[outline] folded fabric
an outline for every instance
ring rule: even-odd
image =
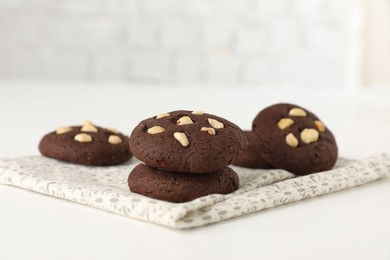
[[[314,197],[368,183],[378,179],[384,178],[390,175],[390,155],[384,154],[357,161],[353,160],[339,159],[336,166],[333,170],[300,177],[296,177],[292,174],[283,170],[256,170],[237,167],[232,167],[240,177],[240,187],[236,192],[226,195],[213,194],[185,203],[172,203],[153,199],[130,192],[127,183],[127,178],[130,172],[139,162],[134,158],[128,163],[119,166],[103,167],[95,167],[75,165],[39,156],[34,156],[4,159],[0,159],[0,184],[10,185],[68,200],[132,218],[179,229],[201,226],[244,215],[296,201]]]

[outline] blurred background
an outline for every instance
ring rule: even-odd
[[[333,87],[356,88],[390,84],[390,0],[162,0],[0,0],[0,80],[52,80],[87,82],[118,82],[128,84],[157,84],[228,85]]]

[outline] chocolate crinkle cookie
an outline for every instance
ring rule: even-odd
[[[128,144],[128,137],[122,134],[113,128],[103,128],[95,125],[89,121],[85,121],[82,125],[78,126],[61,127],[45,135],[41,140],[39,144],[39,149],[42,155],[52,158],[72,163],[85,165],[104,166],[115,165],[123,163],[129,160],[132,156]]]
[[[163,170],[180,172],[201,173],[207,173],[217,171],[226,167],[238,158],[244,149],[247,142],[243,132],[239,127],[227,120],[201,111],[174,111],[168,113],[160,114],[142,121],[134,128],[130,137],[130,148],[135,157],[152,167]]]
[[[247,140],[247,144],[244,150],[237,160],[232,163],[234,165],[242,167],[257,169],[270,169],[274,168],[271,164],[266,161],[262,156],[262,149],[260,143],[259,145],[258,137],[251,131],[244,131],[245,136]]]
[[[274,167],[286,170],[298,175],[305,175],[317,172],[326,171],[332,169],[336,162],[338,154],[338,150],[335,138],[332,133],[320,119],[314,114],[308,110],[297,105],[292,104],[280,103],[266,108],[259,113],[253,121],[252,127],[252,131],[255,136],[259,146],[261,147],[260,153],[262,158]]]
[[[138,164],[132,171],[128,178],[128,183],[131,191],[137,193],[145,195],[152,198],[178,203],[181,202],[186,202],[204,196],[217,193],[220,194],[227,194],[237,190],[239,184],[239,180],[237,175],[231,168],[227,167],[219,171],[213,173],[199,174],[188,173],[184,174],[182,173],[158,170],[144,164]]]

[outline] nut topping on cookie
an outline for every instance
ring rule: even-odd
[[[286,142],[289,146],[294,148],[298,146],[298,141],[296,137],[295,137],[293,133],[289,133],[286,137],[285,140]]]
[[[78,141],[79,142],[90,142],[92,141],[92,137],[90,135],[83,133],[79,133],[81,134],[77,134],[74,138],[74,140]]]
[[[157,119],[169,116],[171,114],[167,113],[163,113],[158,115],[157,114],[156,119]]]
[[[56,134],[61,134],[66,133],[71,131],[73,129],[70,127],[61,127],[57,129],[56,130]]]
[[[108,131],[118,134],[119,132],[116,128],[110,127],[109,127],[105,129],[109,130]]]
[[[187,147],[189,145],[189,141],[187,137],[184,133],[180,132],[175,132],[174,134],[174,138],[180,142],[182,146]]]
[[[87,124],[94,125],[91,121],[87,120],[84,120],[81,125],[86,125]]]
[[[184,125],[193,124],[193,122],[190,117],[186,116],[185,116],[181,117],[181,118],[177,120],[176,125]]]
[[[116,135],[110,135],[108,139],[108,142],[112,144],[118,144],[122,143],[122,141],[120,137]]]
[[[164,132],[166,130],[163,127],[159,126],[154,126],[150,128],[147,131],[148,134],[156,134]]]
[[[208,121],[211,126],[216,129],[219,129],[224,128],[224,124],[214,119],[208,118]]]
[[[196,110],[192,112],[192,114],[199,115],[203,115],[204,113],[204,111],[200,110]]]
[[[314,142],[318,141],[319,137],[319,134],[317,130],[311,128],[307,128],[303,130],[300,135],[303,142],[309,144],[313,142]]]
[[[208,133],[209,135],[214,136],[216,135],[216,132],[214,128],[208,127],[202,127],[200,130]]]
[[[90,123],[86,123],[88,124],[84,124],[81,128],[81,131],[86,132],[98,132],[97,128],[92,124]]]
[[[324,124],[319,120],[315,120],[314,123],[314,124],[318,131],[322,133],[325,132],[326,128]]]
[[[279,129],[283,130],[289,127],[294,124],[294,121],[292,119],[288,118],[282,118],[278,123],[278,125]]]
[[[291,116],[302,117],[306,117],[307,115],[307,114],[303,109],[299,108],[293,108],[289,111],[289,115]]]

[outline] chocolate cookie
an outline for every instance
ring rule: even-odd
[[[39,149],[42,155],[56,159],[65,161],[77,164],[103,166],[120,164],[129,160],[132,156],[128,145],[128,138],[115,129],[98,127],[87,121],[81,126],[62,127],[53,132],[46,134],[40,142]]]
[[[255,135],[254,135],[252,131],[244,131],[245,136],[248,142],[248,143],[244,150],[237,160],[231,164],[238,166],[247,168],[262,169],[270,169],[274,167],[267,162],[267,161],[262,158],[262,150],[261,145],[260,145],[258,140],[259,138]]]
[[[318,117],[309,111],[296,105],[290,104],[276,104],[265,109],[260,112],[253,121],[252,130],[259,138],[259,141],[262,148],[262,157],[276,168],[284,169],[298,175],[304,175],[316,172],[329,170],[334,166],[337,159],[338,151],[335,139],[332,133]]]
[[[163,170],[179,172],[202,173],[208,173],[217,171],[224,168],[237,159],[243,150],[246,144],[246,140],[243,132],[239,127],[225,119],[210,114],[206,114],[200,111],[173,111],[173,112],[161,114],[151,118],[141,121],[134,129],[130,137],[130,148],[135,157],[152,167]]]
[[[132,192],[144,195],[153,198],[173,202],[186,202],[204,196],[217,193],[218,194],[228,194],[238,189],[239,183],[239,179],[236,173],[231,168],[227,167],[214,173],[202,174],[181,173],[164,171],[155,169],[143,164],[138,164],[131,172],[128,178],[128,183],[129,187]]]

